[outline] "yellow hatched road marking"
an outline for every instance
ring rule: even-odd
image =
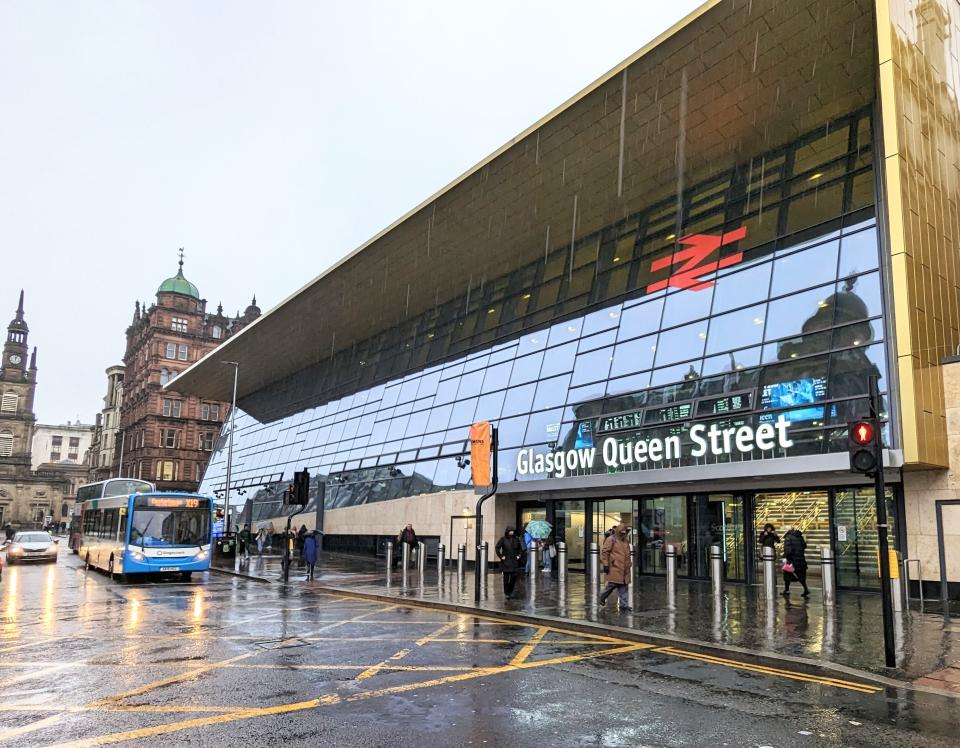
[[[404,648],[394,654],[380,663],[365,670],[356,677],[357,681],[366,680],[397,661],[405,657],[411,650],[411,648]],[[460,621],[455,620],[446,623],[431,633],[419,639],[415,643],[415,647],[421,647],[431,641],[434,637],[439,636],[458,626]]]
[[[512,659],[510,664],[516,666],[524,663],[537,646],[548,633],[548,628],[542,627],[537,629],[527,642]]]

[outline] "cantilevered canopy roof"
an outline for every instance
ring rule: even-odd
[[[751,0],[712,0],[351,253],[173,380],[167,387],[217,400],[230,400],[233,376],[220,362],[227,359],[241,364],[238,397],[243,397],[505,273],[670,196],[688,185],[778,146],[875,100],[875,25],[871,0]]]

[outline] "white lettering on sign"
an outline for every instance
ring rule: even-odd
[[[537,454],[533,449],[521,449],[517,457],[517,470],[519,475],[535,475],[544,474],[556,478],[562,478],[575,472],[593,469],[598,454],[604,466],[614,469],[637,469],[646,463],[657,463],[679,459],[685,456],[680,436],[656,437],[629,442],[621,441],[612,436],[604,438],[599,449],[592,447]],[[779,447],[785,449],[794,445],[787,433],[791,423],[781,414],[775,423],[762,423],[755,429],[748,425],[724,428],[717,424],[692,424],[688,432],[692,445],[688,453],[693,457],[714,456],[751,452],[755,449],[766,451]]]

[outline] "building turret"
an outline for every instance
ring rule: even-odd
[[[27,364],[26,359],[28,352],[28,337],[29,329],[24,316],[24,291],[21,290],[15,316],[8,325],[8,333],[3,350],[2,369],[4,378],[18,377],[22,379],[26,379]]]

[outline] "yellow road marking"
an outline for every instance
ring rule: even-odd
[[[814,683],[871,694],[883,691],[882,687],[827,677],[822,677],[811,675],[733,660],[676,649],[672,647],[660,647],[656,651],[682,658],[696,660],[717,665],[795,680]]]
[[[510,664],[516,666],[524,663],[537,646],[548,633],[548,628],[542,627],[537,629],[527,642],[512,659]]]
[[[411,648],[404,648],[395,653],[391,656],[380,663],[365,670],[357,676],[355,680],[360,681],[365,680],[375,675],[387,666],[392,664],[405,657],[411,650]],[[421,647],[431,641],[434,637],[439,636],[460,625],[460,621],[456,620],[446,623],[431,633],[419,639],[415,643],[415,647]]]

